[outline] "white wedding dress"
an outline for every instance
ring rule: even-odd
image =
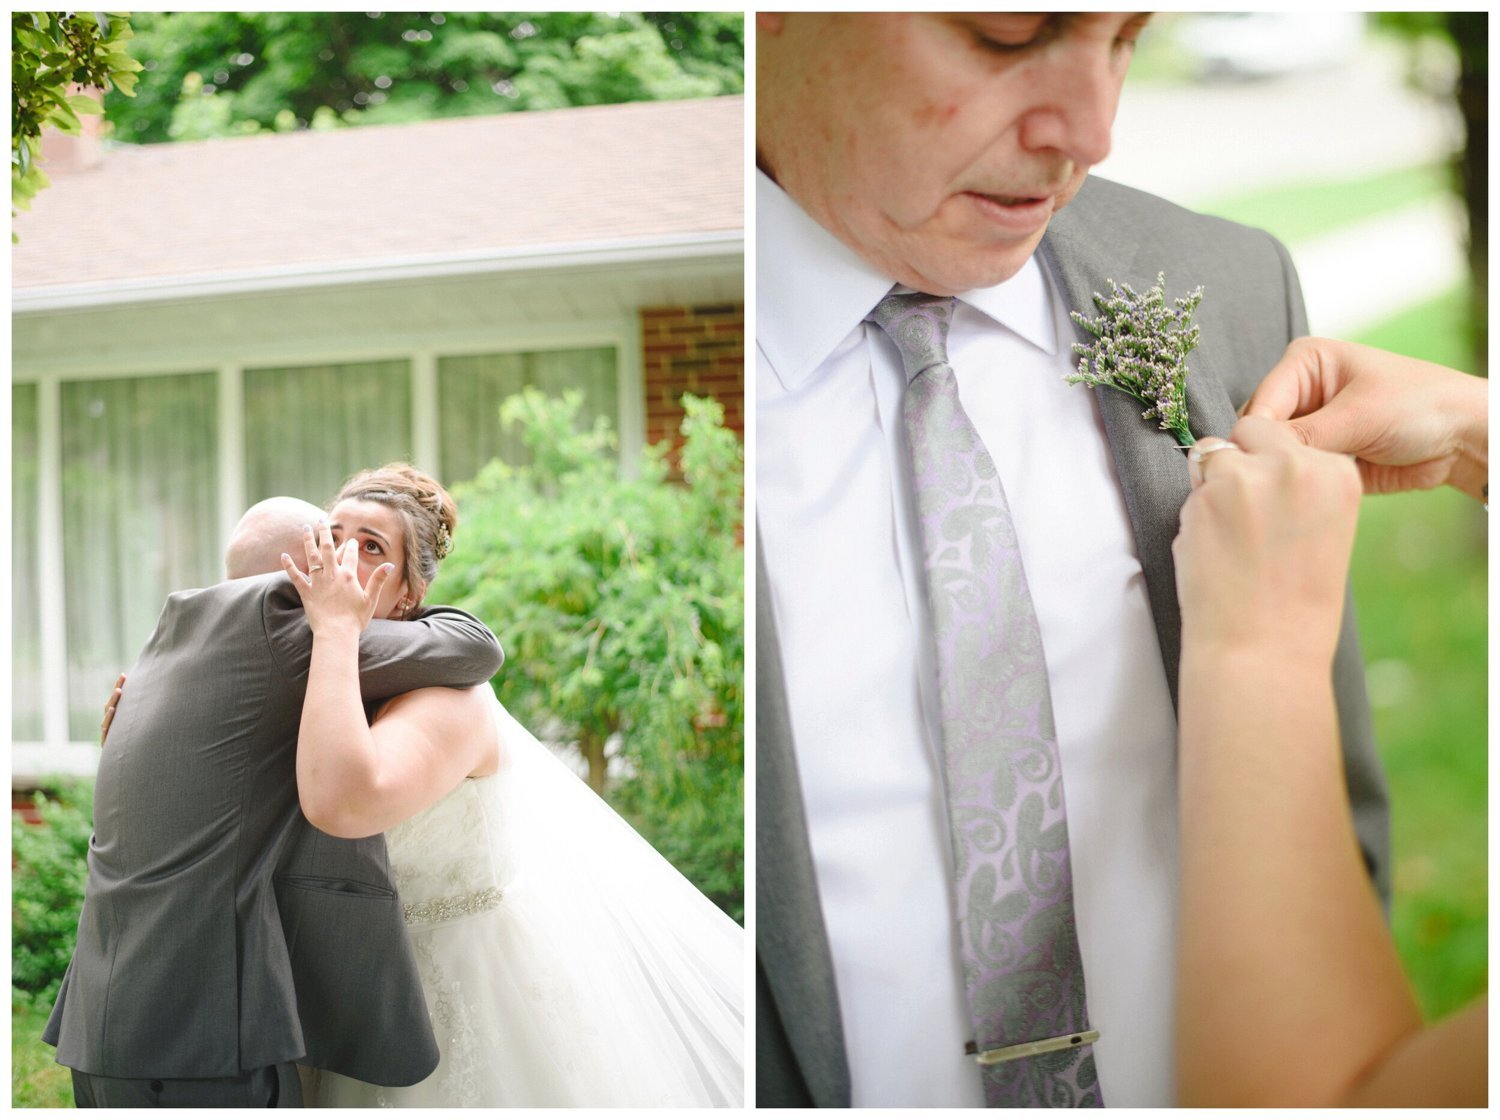
[[[743,1104],[744,938],[742,929],[708,900],[496,702],[491,710],[501,737],[501,770],[493,776],[465,780],[444,799],[387,833],[389,855],[406,916],[441,1057],[434,1074],[414,1087],[371,1086],[327,1071],[313,1071],[307,1082],[307,1104],[321,1107],[590,1106],[739,1106]]]

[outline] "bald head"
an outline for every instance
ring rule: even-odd
[[[302,526],[316,524],[325,517],[323,510],[309,502],[294,497],[273,497],[257,503],[243,515],[233,532],[225,556],[227,578],[234,579],[279,571],[281,567],[280,555],[285,552],[297,559],[302,559]]]

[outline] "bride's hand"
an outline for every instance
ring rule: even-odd
[[[368,625],[384,584],[394,570],[393,564],[382,565],[371,574],[367,587],[359,583],[357,547],[349,547],[349,540],[336,551],[329,527],[324,523],[316,537],[311,527],[305,530],[303,539],[309,568],[306,574],[299,570],[287,554],[282,554],[282,564],[300,595],[310,624],[315,634],[322,630],[351,625],[360,632]]]
[[[105,707],[101,724],[101,732],[100,745],[103,746],[116,713],[117,706],[123,694],[122,690],[127,676],[122,672],[116,681],[110,697]]]
[[[1243,654],[1306,657],[1331,663],[1338,635],[1360,496],[1360,479],[1351,458],[1308,448],[1281,422],[1247,416],[1233,428],[1232,442],[1203,439],[1189,468],[1194,490],[1181,511],[1180,532],[1173,546],[1185,649],[1232,650]]]

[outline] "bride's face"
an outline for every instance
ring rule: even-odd
[[[366,585],[375,569],[386,563],[395,564],[395,571],[385,584],[376,603],[374,618],[400,618],[403,612],[399,604],[411,596],[405,573],[405,550],[402,520],[396,511],[379,502],[356,499],[347,499],[335,505],[328,518],[335,545],[340,547],[347,539],[359,552],[359,577],[362,585]]]

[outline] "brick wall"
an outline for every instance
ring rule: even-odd
[[[643,308],[641,312],[645,396],[645,433],[648,444],[670,437],[676,441],[683,413],[679,398],[684,392],[713,397],[723,405],[726,425],[744,437],[744,320],[742,303]]]

